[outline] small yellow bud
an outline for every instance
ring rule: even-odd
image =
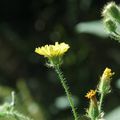
[[[96,95],[96,90],[91,90],[84,96],[87,97],[89,99],[90,99]]]
[[[113,72],[112,71],[110,68],[105,68],[105,69],[100,79],[100,82],[98,88],[99,92],[103,94],[106,94],[110,92],[110,86],[111,88],[110,84],[112,77],[115,73]]]
[[[106,80],[110,80],[111,78],[115,73],[114,72],[113,73],[111,69],[106,67],[102,75],[101,80],[106,81]]]

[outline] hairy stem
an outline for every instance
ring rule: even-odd
[[[104,95],[105,94],[101,93],[99,105],[99,110],[100,114],[102,110],[102,106]]]
[[[76,109],[73,102],[71,92],[70,94],[69,87],[67,85],[66,81],[62,72],[59,66],[56,66],[54,67],[56,72],[57,73],[63,87],[67,96],[69,102],[72,110],[73,115],[75,120],[78,120],[78,116],[76,110]]]

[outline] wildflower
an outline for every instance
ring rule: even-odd
[[[58,44],[60,43],[56,42],[55,45],[47,45],[40,47],[36,48],[35,51],[37,53],[44,56],[44,57],[48,58],[49,64],[46,64],[50,66],[48,67],[52,67],[56,70],[55,71],[57,74],[64,89],[70,105],[72,110],[73,115],[75,120],[78,120],[79,119],[78,116],[74,103],[71,96],[72,96],[71,93],[68,88],[69,88],[66,82],[66,79],[65,79],[60,67],[62,66],[60,66],[62,62],[62,57],[65,53],[70,48],[69,45],[64,43],[65,42]]]
[[[47,45],[40,47],[36,48],[35,51],[37,53],[40,55],[41,55],[49,59],[50,64],[53,64],[51,65],[56,64],[61,64],[62,60],[62,56],[66,53],[64,52],[68,52],[66,51],[71,47],[69,45],[64,43],[64,42],[59,44],[58,42],[55,42],[55,45]]]
[[[98,107],[96,95],[96,90],[91,90],[84,96],[87,97],[89,100],[90,98],[90,104],[88,110],[87,109],[88,117],[89,117],[93,120],[94,120],[99,116],[99,112]]]
[[[110,70],[112,69],[108,68],[105,68],[105,69],[100,79],[100,82],[98,88],[99,92],[105,94],[109,93],[110,89],[110,84],[112,77],[115,73]]]

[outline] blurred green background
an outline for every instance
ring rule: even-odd
[[[89,89],[95,89],[101,75],[105,67],[109,67],[116,73],[112,82],[112,90],[111,94],[106,97],[104,103],[104,110],[107,115],[108,113],[109,120],[113,117],[120,113],[120,48],[120,44],[116,41],[108,37],[101,22],[101,12],[103,7],[109,0],[28,0],[0,0],[0,101],[1,105],[4,101],[10,102],[10,94],[12,90],[16,91],[16,100],[17,98],[16,108],[23,113],[28,115],[32,117],[36,120],[73,120],[68,102],[65,96],[64,90],[61,86],[56,74],[53,69],[50,69],[45,66],[45,59],[33,52],[35,48],[46,44],[53,44],[57,41],[60,42],[64,42],[68,43],[71,47],[67,53],[64,57],[64,63],[62,67],[73,95],[74,101],[78,109],[79,114],[84,114],[88,104],[88,100],[84,97],[86,93]],[[120,4],[120,0],[116,0],[116,3]],[[114,120],[119,120],[120,118],[114,118]],[[114,116],[113,110],[116,111]]]

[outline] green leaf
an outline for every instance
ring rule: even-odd
[[[120,120],[120,107],[117,108],[113,110],[109,113],[107,113],[109,114],[105,116],[105,120]]]
[[[108,37],[108,35],[104,28],[103,24],[101,20],[95,20],[97,21],[84,22],[78,23],[75,28],[76,32],[79,33],[87,33],[95,35],[101,37],[106,38],[104,37]]]

